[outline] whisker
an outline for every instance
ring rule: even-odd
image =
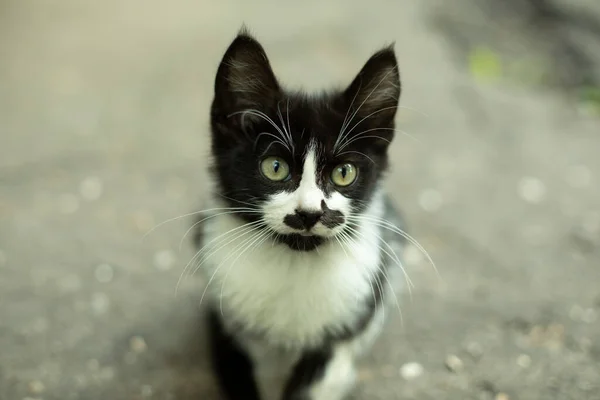
[[[419,113],[424,116],[428,118],[430,118],[430,116],[424,112],[416,109],[414,108],[403,106],[399,106],[398,108],[416,112]]]
[[[353,126],[344,136],[346,138],[349,136],[352,131],[364,121],[374,115],[378,113],[392,109],[397,109],[397,105],[393,106],[385,107],[383,108],[375,111],[364,117]]]
[[[240,257],[251,249],[254,250],[259,247],[271,236],[271,232],[268,230],[266,230],[257,234],[253,242],[248,245],[244,250],[240,252],[236,259],[231,262],[221,285],[220,300],[220,307],[221,315],[223,315],[223,293],[226,282],[230,272],[235,266],[235,264]],[[253,247],[252,247],[258,240],[260,242]]]
[[[276,143],[279,143],[283,145],[287,150],[291,152],[291,150],[288,144],[275,135],[269,132],[263,132],[259,134],[255,140],[254,149],[255,151],[259,140],[262,135],[272,136],[276,140],[270,144]]]
[[[352,115],[349,120],[348,125],[357,114],[361,108],[371,96],[378,88],[387,78],[389,74],[395,71],[395,68],[392,68],[384,75],[380,81],[371,91],[368,95],[363,101]],[[343,131],[342,130],[341,135],[346,136]],[[359,92],[357,89],[357,93]],[[334,146],[334,150],[335,152],[335,148]]]
[[[208,289],[213,280],[220,269],[228,259],[234,255],[238,248],[242,247],[243,246],[255,236],[251,236],[250,238],[245,239],[233,249],[231,253],[223,260],[221,262],[214,271],[206,285],[206,286],[202,294],[200,301],[200,305],[201,305]],[[252,229],[250,232],[245,232],[247,233],[251,233],[259,229],[260,229],[260,227]]]
[[[372,242],[370,243],[376,244],[380,250],[390,257],[400,268],[407,282],[410,296],[412,297],[412,291],[411,289],[415,287],[413,283],[403,265],[400,259],[396,253],[390,245],[383,239],[381,235],[375,234],[376,238],[382,243],[392,252],[391,254],[386,250],[381,247],[378,243]],[[348,229],[357,234],[362,236],[364,239],[369,240],[366,236],[356,229],[349,226],[347,226],[347,230]]]
[[[382,296],[380,304],[378,306],[382,312],[382,316],[381,327],[383,327],[385,320],[385,307],[383,295],[385,297],[383,285],[377,273],[372,276],[375,281],[375,283]],[[377,308],[376,297],[373,285],[369,282],[371,288],[373,299],[376,305],[376,310]],[[346,237],[348,241],[356,246],[356,242],[346,233],[343,233]],[[403,320],[401,310],[399,310],[401,321]],[[385,275],[385,270],[381,272]]]
[[[219,208],[213,208],[196,211],[192,212],[172,218],[166,220],[158,224],[143,235],[142,240],[143,240],[151,233],[156,229],[163,225],[180,219],[189,217],[195,215],[213,211],[230,210],[243,210],[242,208],[228,207],[221,207]],[[249,208],[243,208],[245,211]]]
[[[377,135],[370,135],[362,136],[363,134],[374,131],[384,130],[388,130],[400,133],[406,136],[420,144],[423,144],[423,142],[417,138],[402,130],[395,128],[387,128],[381,127],[383,128],[374,128],[363,131],[355,135],[351,139],[349,138],[341,145],[337,151],[340,151],[352,143],[358,140],[361,140],[365,138],[377,138],[386,142],[391,143],[391,141],[387,139]]]
[[[274,127],[281,136],[286,140],[287,140],[287,136],[286,136],[278,125],[266,114],[265,113],[255,109],[249,109],[245,110],[239,111],[229,114],[228,117],[239,114],[248,114],[258,116],[262,118]]]
[[[369,160],[374,164],[375,164],[374,160],[364,153],[363,153],[359,151],[346,151],[336,154],[339,156],[345,154],[351,154],[353,153],[361,155],[365,157]]]
[[[362,85],[362,78],[358,78],[360,79],[359,84],[359,86],[349,106],[347,111],[339,133],[334,144],[334,150],[336,149],[339,143],[341,135],[342,135],[347,126],[346,124],[350,122],[350,120],[347,121],[350,111],[359,92]]]
[[[249,203],[244,201],[232,198],[220,193],[214,193],[217,195],[227,200],[228,200],[245,205],[250,206],[255,210],[260,210],[260,206],[256,204]]]
[[[218,216],[225,215],[237,214],[246,213],[250,213],[263,214],[258,210],[235,210],[233,211],[228,211],[210,215],[194,223],[185,233],[180,241],[179,246],[179,251],[181,252],[184,241],[186,237],[194,228],[202,223],[207,220]]]
[[[385,244],[391,249],[395,256],[393,256],[381,247],[378,243],[370,242],[378,246],[380,250],[387,254],[392,259],[398,260],[399,266],[403,272],[409,288],[409,294],[412,299],[412,294],[411,287],[415,287],[414,286],[411,281],[403,267],[397,256],[389,244],[378,235],[377,235],[380,241]],[[401,320],[403,321],[402,313],[398,299],[393,286],[390,281],[385,270],[382,270],[382,275],[386,280],[388,284],[395,301]],[[369,240],[366,236],[359,231],[353,228],[347,227],[348,228],[355,233],[363,237],[364,239]],[[382,293],[383,296],[383,290]]]
[[[175,291],[175,295],[177,295],[178,289],[183,278],[186,272],[193,262],[203,253],[211,249],[210,245],[214,242],[222,238],[224,238],[217,243],[221,243],[226,240],[225,236],[229,235],[239,230],[243,230],[241,235],[237,236],[229,242],[218,248],[216,251],[230,243],[242,235],[249,232],[251,230],[262,221],[256,221],[239,226],[228,231],[216,237],[206,244],[199,250],[195,254],[186,265],[181,273],[176,286]],[[204,257],[201,257],[200,263],[204,262]],[[206,257],[208,258],[214,253],[212,253]]]
[[[286,131],[285,123],[283,119],[283,116],[280,107],[280,102],[278,102],[277,107],[277,113],[281,123],[284,132],[287,136],[288,143],[289,143],[293,153],[295,149],[295,146],[291,136],[291,134],[287,129]]]
[[[393,224],[383,219],[375,217],[367,216],[354,216],[348,216],[348,219],[361,220],[359,219],[368,220],[378,223],[378,225],[382,227],[398,234],[403,237],[420,250],[425,256],[433,267],[439,278],[439,272],[435,263],[426,250],[418,241],[406,232],[399,228]]]

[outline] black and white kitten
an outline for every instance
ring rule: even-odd
[[[383,325],[385,303],[393,296],[390,275],[401,251],[401,240],[385,236],[400,223],[385,196],[382,186],[382,177],[388,165],[387,149],[394,135],[394,120],[400,94],[399,73],[393,47],[387,47],[372,56],[351,84],[344,90],[312,95],[285,90],[276,79],[262,45],[243,30],[226,51],[217,72],[211,118],[213,164],[211,170],[215,183],[214,207],[197,232],[202,269],[208,281],[206,296],[210,303],[210,328],[214,367],[223,392],[229,400],[338,400],[344,398],[353,384],[355,358],[370,345]]]

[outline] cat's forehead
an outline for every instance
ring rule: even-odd
[[[336,140],[343,128],[346,110],[341,107],[337,98],[332,95],[323,95],[319,96],[289,96],[282,100],[271,110],[272,118],[281,125],[283,133],[289,132],[293,141],[306,153],[310,148],[321,155],[326,154],[332,151]]]

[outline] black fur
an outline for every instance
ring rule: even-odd
[[[283,190],[292,191],[298,187],[302,173],[303,157],[312,140],[319,144],[319,186],[327,194],[335,190],[352,199],[354,209],[359,211],[365,207],[388,164],[387,148],[394,135],[394,119],[400,91],[400,84],[396,58],[392,47],[386,47],[371,57],[354,80],[346,89],[315,95],[285,90],[276,79],[262,46],[243,30],[228,48],[218,69],[215,84],[215,95],[211,109],[212,148],[213,162],[211,170],[218,184],[218,191],[228,206],[239,207],[264,201],[270,195]],[[259,163],[266,156],[280,156],[290,164],[291,178],[280,183],[267,180],[260,172]],[[330,178],[333,168],[343,162],[352,162],[359,170],[355,183],[346,187],[335,187]],[[294,146],[293,152],[264,132],[277,134],[276,128],[265,119],[256,114],[263,113],[280,126],[289,126]],[[303,250],[316,248],[323,240],[296,235],[289,238],[284,237],[279,239],[293,248]],[[337,153],[334,146],[345,121],[353,116],[345,131],[349,144]],[[239,215],[248,221],[254,221],[261,217],[255,213],[243,213]]]
[[[394,136],[394,123],[400,90],[399,74],[395,55],[392,46],[382,49],[370,58],[347,88],[314,95],[286,90],[277,80],[262,46],[243,30],[227,49],[218,69],[215,82],[215,95],[211,108],[211,140],[212,159],[211,172],[217,184],[217,192],[228,207],[258,206],[272,195],[284,191],[291,192],[298,188],[302,174],[304,157],[310,145],[317,145],[317,185],[326,194],[338,191],[350,200],[354,212],[360,212],[367,207],[388,165],[387,149]],[[323,374],[335,342],[350,339],[365,328],[382,300],[381,284],[374,283],[375,296],[364,301],[369,302],[365,312],[346,326],[324,327],[322,345],[316,349],[307,349],[293,370],[284,391],[283,400],[303,400],[304,389]],[[229,400],[259,400],[258,392],[252,377],[253,369],[248,357],[234,339],[225,332],[219,314],[212,312],[210,316],[214,366],[220,384]],[[308,229],[318,221],[331,229],[345,222],[344,215],[337,210],[331,210],[323,200],[320,210],[298,210],[284,219],[287,225],[297,229]],[[273,238],[296,251],[314,251],[329,238],[294,234],[276,234]],[[266,157],[279,157],[289,163],[290,177],[274,183],[261,174],[260,163]],[[336,186],[330,177],[334,168],[343,163],[353,163],[358,171],[355,182],[345,187]],[[256,212],[242,211],[236,214],[246,222],[258,221],[262,216]],[[255,326],[251,332],[241,321],[238,330],[248,336],[262,336]],[[283,144],[277,129],[283,126],[289,129],[290,141]],[[386,266],[382,265],[378,279],[382,281]],[[346,135],[345,141],[338,142],[341,131]],[[236,321],[228,321],[228,326],[236,326]]]
[[[211,355],[211,360],[219,385],[229,400],[260,400],[260,395],[253,376],[253,367],[251,361],[232,336],[225,331],[219,316],[216,311],[211,310],[208,315]]]

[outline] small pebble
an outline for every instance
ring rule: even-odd
[[[28,386],[29,392],[35,395],[38,395],[44,392],[45,388],[45,386],[42,381],[37,380],[30,382]]]
[[[542,181],[537,178],[531,177],[523,177],[520,181],[518,187],[520,196],[527,202],[533,204],[537,204],[541,203],[544,199],[546,194],[546,187]]]
[[[94,312],[98,315],[106,313],[108,311],[110,304],[110,300],[106,294],[102,293],[94,293],[92,297],[91,305]]]
[[[581,320],[586,323],[590,324],[594,323],[597,319],[597,312],[593,308],[589,308],[584,311],[583,312],[581,316]]]
[[[434,189],[425,189],[419,196],[419,204],[425,211],[430,212],[434,212],[438,211],[441,207],[443,202],[442,196],[440,192]]]
[[[79,200],[75,195],[71,194],[63,194],[59,199],[58,207],[61,213],[66,214],[73,214],[78,210],[79,206]]]
[[[135,353],[141,353],[147,350],[147,346],[146,342],[144,338],[140,336],[133,336],[130,340],[130,349]]]
[[[499,392],[501,393],[497,393],[495,397],[495,400],[510,400],[509,396],[505,393]]]
[[[583,165],[573,165],[568,167],[566,173],[566,180],[572,187],[577,188],[581,188],[589,186],[591,182],[592,178],[592,174],[590,170],[587,166]]]
[[[478,359],[482,357],[483,353],[483,349],[481,345],[479,343],[475,342],[471,342],[467,344],[466,349],[467,353],[472,357],[475,359]]]
[[[161,271],[166,271],[170,270],[173,266],[176,260],[174,255],[172,251],[168,250],[163,250],[156,253],[154,257],[154,264],[157,269]]]
[[[522,354],[518,356],[516,362],[519,367],[524,368],[528,368],[531,364],[532,361],[530,356],[526,354]]]
[[[93,201],[99,199],[102,194],[103,186],[102,181],[97,177],[91,176],[84,179],[80,184],[79,188],[80,194],[82,198],[88,201]]]
[[[402,377],[406,380],[413,380],[419,377],[424,373],[424,369],[422,365],[416,362],[411,362],[403,365],[400,369],[400,373]]]
[[[114,275],[113,268],[108,264],[101,264],[96,267],[94,274],[96,278],[97,281],[101,283],[108,283],[112,281]]]
[[[459,372],[463,369],[464,365],[461,359],[455,355],[448,355],[445,361],[445,365],[448,370],[452,372]]]

